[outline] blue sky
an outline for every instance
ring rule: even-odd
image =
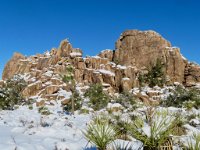
[[[85,55],[94,55],[104,49],[114,49],[115,43],[121,33],[127,29],[154,30],[158,32],[168,40],[175,46],[180,47],[183,55],[190,60],[200,63],[200,2],[196,0],[118,0],[0,0],[0,75],[5,64],[11,57],[14,52],[19,52],[25,55],[30,55],[43,52],[49,50],[53,47],[57,47],[62,39],[68,38],[74,47],[81,48],[84,52]]]

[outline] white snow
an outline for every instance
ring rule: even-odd
[[[123,108],[123,106],[121,104],[117,103],[111,104],[113,103],[108,103],[107,107],[108,109],[117,108]]]
[[[62,96],[67,99],[69,99],[72,94],[72,92],[67,92],[66,90],[60,89],[58,92],[58,96]]]
[[[100,69],[95,72],[99,72],[103,74],[107,74],[111,76],[115,76],[115,73],[112,72],[108,70]]]
[[[70,53],[70,56],[73,57],[81,57],[83,55],[81,53],[77,52],[74,52]]]
[[[184,57],[181,53],[181,55],[184,60],[188,60]]]
[[[109,51],[114,51],[110,49],[106,49],[104,50],[103,50],[99,53],[103,53]]]
[[[56,146],[60,150],[70,149],[71,150],[82,150],[86,146],[87,142],[84,138],[82,132],[90,118],[89,115],[79,115],[71,116],[63,114],[57,113],[56,114],[57,106],[52,107],[54,113],[48,116],[41,116],[35,106],[33,110],[29,110],[26,106],[22,106],[18,109],[13,111],[0,111],[0,134],[1,132],[0,141],[0,150],[14,150],[15,148],[18,150],[53,150]]]
[[[122,69],[127,69],[127,67],[126,66],[118,65],[117,64],[117,68]]]
[[[52,77],[53,73],[53,71],[50,71],[50,70],[46,72],[45,71],[44,75],[50,77]]]
[[[126,77],[127,78],[122,78],[122,80],[130,80],[130,78]]]

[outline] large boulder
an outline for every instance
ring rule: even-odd
[[[42,86],[42,82],[41,81],[37,81],[37,82],[30,84],[24,89],[22,93],[24,97],[28,98],[28,97],[37,95],[39,91],[43,88]]]
[[[196,64],[188,63],[185,70],[185,82],[186,86],[193,86],[197,84],[198,83],[200,83],[200,66]]]
[[[3,80],[8,79],[12,77],[16,74],[20,73],[19,71],[20,65],[20,61],[21,59],[25,59],[25,56],[21,55],[23,54],[18,53],[14,53],[13,57],[11,58],[5,66],[3,72],[2,78]]]
[[[102,58],[106,58],[110,61],[113,61],[113,57],[114,55],[113,50],[106,49],[106,50],[101,51],[99,55],[98,56]]]
[[[56,52],[56,56],[60,57],[58,58],[63,57],[69,57],[71,52],[72,52],[73,49],[72,46],[66,38],[65,40],[61,41],[60,45],[57,51]]]
[[[149,65],[154,65],[158,59],[162,59],[161,60],[165,65],[166,74],[170,77],[170,81],[173,82],[175,81],[182,82],[184,81],[184,76],[185,62],[180,53],[180,49],[171,47],[171,44],[160,35],[157,33],[153,31],[146,31],[130,30],[123,33],[122,33],[120,37],[116,43],[116,49],[114,57],[114,61],[119,63],[120,64],[128,66],[135,66],[138,68],[146,67],[147,68],[151,66]]]

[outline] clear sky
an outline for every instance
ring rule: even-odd
[[[11,57],[14,52],[19,52],[25,55],[30,55],[43,52],[49,50],[53,47],[57,47],[62,39],[68,38],[74,47],[81,48],[84,52],[85,55],[94,55],[104,49],[114,49],[115,42],[118,38],[121,32],[128,29],[151,30],[157,31],[175,46],[180,47],[183,55],[190,60],[200,63],[200,0],[0,0],[0,75],[5,64]]]

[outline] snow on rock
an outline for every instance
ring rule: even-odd
[[[110,75],[111,76],[115,76],[115,73],[112,72],[108,70],[100,69],[95,72],[101,72],[99,73]]]
[[[200,125],[200,121],[196,119],[192,119],[192,121],[191,119],[189,123],[195,126]]]
[[[59,96],[69,99],[72,94],[72,92],[67,92],[66,90],[60,89],[58,92],[58,96]]]
[[[71,55],[69,56],[74,57],[82,57],[82,54],[78,52],[73,52],[69,54]]]
[[[125,81],[126,80],[130,80],[130,78],[129,78],[125,77],[127,78],[123,78],[121,79]]]
[[[51,56],[49,51],[47,51],[43,54],[45,54],[45,56],[50,57]]]
[[[53,71],[48,71],[43,74],[48,77],[52,77],[53,73]]]
[[[113,103],[108,103],[107,107],[108,109],[117,108],[123,108],[123,106],[121,104],[117,103],[111,104]]]
[[[127,67],[126,66],[118,65],[117,64],[117,68],[122,69],[127,69]]]

